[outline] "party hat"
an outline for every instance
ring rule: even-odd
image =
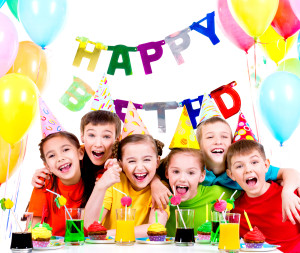
[[[212,117],[219,117],[224,119],[224,118],[218,108],[210,97],[205,93],[203,99],[200,111],[200,120],[198,125],[203,122]]]
[[[95,93],[93,101],[91,106],[91,110],[104,110],[108,111],[116,113],[115,112],[115,108],[114,103],[111,97],[107,81],[106,75],[104,74],[100,82],[97,90]]]
[[[39,98],[39,103],[41,122],[42,132],[43,138],[44,138],[50,134],[55,133],[60,131],[64,131],[64,130],[61,125],[56,118],[52,113],[46,104],[40,96]]]
[[[241,111],[238,119],[238,123],[234,136],[233,143],[238,141],[241,140],[245,139],[249,140],[253,140],[257,141],[256,137],[255,136],[245,118],[245,117]]]
[[[141,118],[137,112],[137,109],[136,109],[131,101],[129,101],[123,127],[122,134],[121,132],[120,140],[124,139],[126,136],[134,134],[149,134],[149,133]]]
[[[169,147],[170,149],[177,148],[187,148],[200,149],[194,130],[187,111],[186,106],[184,106],[174,135],[170,145]]]

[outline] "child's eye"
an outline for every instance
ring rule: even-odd
[[[129,160],[128,163],[134,163],[136,161],[132,160]]]
[[[111,139],[111,136],[109,135],[105,135],[104,138],[107,139]]]
[[[237,164],[236,169],[238,169],[242,168],[242,165],[238,165]]]
[[[95,137],[95,135],[93,134],[88,134],[88,137]]]
[[[222,138],[227,139],[229,137],[224,135],[223,134]]]
[[[48,159],[55,157],[54,156],[54,154],[50,154],[52,155],[48,155]]]
[[[189,174],[190,175],[194,175],[196,173],[194,171],[190,171]]]
[[[256,164],[260,162],[257,161],[253,161],[252,164]]]
[[[179,170],[173,170],[172,173],[175,174],[179,174]]]
[[[69,148],[65,148],[64,150],[63,148],[63,152],[66,152],[70,150]]]
[[[145,162],[150,162],[152,160],[149,158],[144,159]]]

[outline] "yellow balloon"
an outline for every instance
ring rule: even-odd
[[[296,41],[297,39],[298,33],[297,33],[290,37],[285,41],[283,37],[278,34],[273,28],[274,27],[270,26],[269,27],[264,34],[260,36],[259,41],[259,45],[263,50],[266,55],[277,64],[278,64],[278,62],[282,60]]]
[[[274,18],[278,8],[279,0],[228,0],[229,5],[231,13],[236,21],[247,34],[255,38],[257,38],[263,34],[267,29],[271,23]]]
[[[13,74],[8,74],[0,78],[0,135],[7,143],[13,144],[21,140],[26,133],[30,127],[37,111],[38,105],[38,91],[36,86],[32,80],[28,77],[21,74],[15,73],[11,73]]]
[[[12,145],[6,142],[0,136],[0,151],[1,149],[0,156],[0,184],[5,182],[6,180],[8,166],[9,168],[8,177],[10,177],[15,171],[22,162],[24,158],[26,149],[27,140],[27,136],[25,136],[21,141],[16,143]],[[11,145],[11,150],[10,157],[9,156],[9,151]]]

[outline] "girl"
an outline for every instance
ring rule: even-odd
[[[101,179],[96,182],[94,189],[86,206],[85,223],[86,228],[95,221],[99,219],[99,216],[102,205],[104,205],[104,210],[102,218],[104,226],[109,230],[107,236],[115,235],[116,221],[115,209],[122,208],[121,199],[124,195],[117,190],[122,191],[132,198],[132,208],[136,209],[135,220],[135,237],[143,237],[147,236],[147,230],[149,225],[155,222],[155,210],[151,205],[152,199],[151,194],[150,183],[155,175],[159,163],[163,145],[160,141],[156,141],[149,135],[133,134],[126,137],[122,140],[114,144],[113,153],[114,157],[118,159],[123,170],[118,166],[116,159],[109,159],[105,165],[108,169],[103,175]],[[169,214],[165,211],[158,211],[158,217],[159,223],[165,225]],[[119,179],[118,183],[114,184],[116,179]]]
[[[45,222],[49,224],[53,229],[53,235],[64,236],[65,232],[65,211],[63,207],[59,209],[56,205],[55,200],[57,196],[45,190],[48,189],[64,196],[67,200],[66,207],[71,208],[77,208],[82,207],[82,199],[84,191],[84,186],[81,178],[80,165],[80,160],[84,157],[78,140],[76,136],[69,132],[61,131],[62,132],[53,133],[49,135],[41,141],[39,145],[40,149],[40,156],[43,161],[45,166],[52,174],[49,180],[45,184],[45,188],[41,189],[34,188],[29,205],[29,212],[34,212],[34,216],[33,225],[41,221],[42,214],[44,205],[46,205],[48,212]]]

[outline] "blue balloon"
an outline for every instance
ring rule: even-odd
[[[295,75],[294,74],[282,71],[271,74],[262,83],[260,92],[259,97],[259,105],[263,119],[266,125],[269,129],[272,134],[280,143],[281,146],[284,141],[288,140],[294,131],[300,123],[300,78]]]
[[[300,33],[299,33],[297,43],[298,55],[299,61],[300,59]]]
[[[0,0],[0,9],[6,1],[7,0]]]
[[[43,48],[51,43],[55,39],[62,27],[64,23],[66,15],[67,8],[67,4],[66,0],[19,0],[18,7],[19,14],[19,18],[25,29],[28,34],[33,41],[35,43]]]

